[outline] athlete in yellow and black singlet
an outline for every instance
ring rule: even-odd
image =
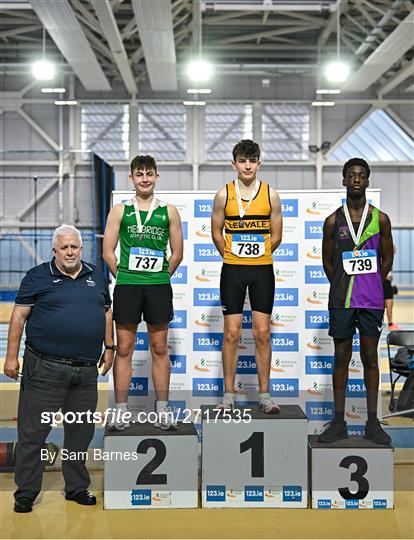
[[[270,320],[273,307],[275,284],[272,259],[272,253],[280,244],[282,236],[282,220],[280,199],[278,193],[266,184],[257,180],[256,175],[260,165],[260,146],[252,140],[242,140],[233,147],[232,167],[237,173],[237,178],[219,190],[214,199],[211,227],[213,241],[223,260],[220,281],[220,294],[224,320],[222,353],[224,385],[224,394],[221,402],[218,406],[218,410],[230,410],[234,407],[235,389],[239,341],[242,333],[243,313],[247,291],[250,299],[253,338],[255,343],[255,357],[258,380],[258,394],[260,409],[267,414],[279,413],[279,407],[269,395],[269,381],[271,357],[270,334]]]

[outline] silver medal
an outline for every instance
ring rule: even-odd
[[[244,227],[245,223],[242,219],[239,223],[239,227],[242,228]]]

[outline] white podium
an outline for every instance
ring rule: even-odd
[[[390,445],[379,445],[362,437],[354,436],[329,444],[317,442],[317,436],[309,436],[310,466],[310,486],[312,502],[312,508],[323,509],[388,509],[393,508],[393,456],[394,448]]]
[[[296,405],[282,405],[280,414],[268,415],[261,412],[257,406],[240,406],[234,413],[217,416],[214,406],[203,406],[202,438],[202,507],[260,507],[307,508],[307,438],[308,420],[301,408]],[[244,421],[248,416],[252,416],[250,421]]]
[[[105,461],[104,480],[104,509],[188,508],[198,508],[198,438],[196,429],[192,423],[179,423],[177,431],[164,431],[150,423],[136,424],[121,432],[106,431],[104,439],[104,456]]]

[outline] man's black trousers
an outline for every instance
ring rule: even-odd
[[[97,366],[93,364],[79,367],[47,361],[26,348],[24,353],[23,374],[20,391],[18,411],[18,439],[16,457],[15,481],[18,487],[15,493],[15,500],[25,497],[34,500],[41,490],[42,479],[45,463],[41,458],[41,450],[45,448],[46,439],[52,427],[50,420],[41,422],[47,418],[47,413],[57,412],[60,408],[64,415],[70,411],[75,413],[91,411],[90,416],[95,412],[97,401]],[[86,452],[94,434],[94,423],[83,418],[83,422],[75,423],[64,422],[64,440],[63,447],[71,457],[76,456],[72,452],[76,452],[77,459],[62,460],[62,471],[65,481],[65,492],[67,496],[72,497],[88,488],[90,479],[85,463],[85,457],[81,453]],[[74,415],[69,415],[67,420],[72,421]]]

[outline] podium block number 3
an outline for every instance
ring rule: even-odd
[[[146,464],[138,475],[136,481],[136,485],[163,485],[167,484],[167,474],[154,474],[154,472],[164,461],[167,453],[165,444],[160,439],[144,439],[139,444],[137,448],[137,454],[147,454],[148,450],[151,448],[155,449],[155,456]]]
[[[252,451],[251,456],[251,477],[264,477],[264,432],[253,432],[251,436],[245,441],[240,444],[240,453],[244,453],[250,450]]]
[[[350,480],[357,483],[358,489],[356,493],[352,493],[348,487],[340,487],[338,490],[343,499],[349,500],[352,499],[365,499],[369,491],[369,482],[364,476],[368,470],[368,465],[366,460],[362,456],[351,455],[342,459],[339,465],[340,467],[349,469],[352,465],[356,465],[356,470],[351,473]]]

